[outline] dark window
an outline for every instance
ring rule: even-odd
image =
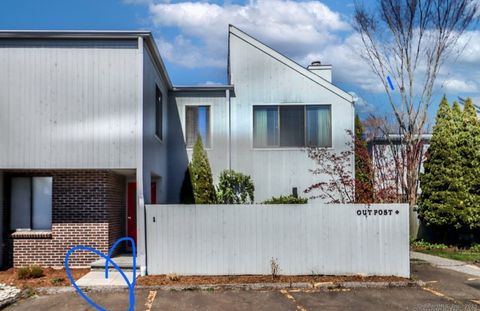
[[[253,143],[254,147],[262,148],[275,147],[301,147],[310,146],[329,147],[332,145],[331,136],[331,108],[327,105],[288,105],[283,106],[253,106]]]
[[[11,201],[10,226],[12,230],[23,229],[44,230],[51,229],[52,221],[52,177],[13,177],[11,180],[11,191],[10,195]]]
[[[304,106],[280,106],[280,147],[301,147],[305,145],[305,138],[304,140],[305,133],[304,110]]]
[[[203,143],[205,147],[210,148],[210,106],[186,106],[186,144],[189,148],[193,147],[198,137],[201,137]]]
[[[158,138],[163,139],[163,111],[162,94],[160,90],[157,85],[156,89],[155,114],[155,133]]]

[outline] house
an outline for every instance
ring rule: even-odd
[[[199,134],[205,143],[215,180],[224,169],[232,169],[252,176],[256,189],[256,201],[260,202],[273,196],[300,192],[319,179],[307,170],[314,167],[304,150],[305,146],[318,146],[342,151],[349,136],[345,130],[353,130],[354,104],[352,96],[331,83],[331,66],[314,63],[306,69],[236,28],[229,26],[228,85],[173,86],[150,32],[100,31],[7,31],[0,33],[0,184],[2,266],[22,266],[36,264],[48,266],[62,266],[66,250],[75,245],[89,245],[105,253],[118,237],[127,235],[136,238],[139,265],[144,273],[147,265],[145,218],[145,204],[164,203],[178,203],[187,165],[196,138]],[[94,254],[78,252],[71,259],[71,266],[84,266],[96,259]]]
[[[229,26],[228,86],[192,87],[174,87],[174,96],[186,141],[189,158],[197,135],[201,135],[206,147],[215,181],[223,170],[230,169],[252,176],[255,188],[255,201],[262,202],[274,196],[286,195],[297,193],[302,196],[305,189],[320,180],[308,171],[314,167],[313,161],[308,158],[304,148],[308,146],[319,146],[338,151],[344,150],[346,142],[350,139],[346,130],[353,130],[355,110],[353,97],[349,94],[332,84],[332,66],[315,62],[306,69],[298,64],[233,26]]]
[[[403,134],[388,134],[387,135],[375,136],[368,142],[368,146],[373,165],[375,182],[374,185],[379,200],[386,202],[407,202],[406,185],[406,176],[407,172],[406,163],[406,147]],[[423,172],[423,164],[426,159],[426,154],[433,134],[426,133],[419,136],[419,154],[420,164],[418,168],[418,175]],[[410,235],[416,239],[420,224],[416,210],[412,206],[410,212]],[[417,185],[417,192],[421,193],[421,186],[419,182]]]

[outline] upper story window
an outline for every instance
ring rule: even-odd
[[[22,229],[43,230],[50,230],[52,226],[52,177],[13,177],[11,180],[11,201],[10,226],[12,230]]]
[[[253,145],[257,148],[296,147],[316,146],[319,147],[331,147],[332,143],[331,136],[331,106],[327,105],[287,105],[283,106],[253,106]]]
[[[155,134],[161,141],[163,138],[163,111],[162,94],[158,86],[156,86],[155,103]]]
[[[186,106],[186,114],[185,118],[186,122],[186,144],[188,148],[192,148],[196,141],[198,136],[200,136],[205,147],[208,148],[211,146],[210,137],[210,106]]]

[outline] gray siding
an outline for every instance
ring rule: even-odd
[[[300,195],[309,186],[321,180],[313,176],[308,170],[314,167],[314,162],[308,158],[304,149],[298,148],[254,149],[252,144],[253,128],[253,106],[274,104],[283,105],[308,104],[322,104],[331,105],[333,146],[331,150],[340,151],[345,150],[345,144],[349,137],[345,130],[353,130],[354,107],[352,103],[347,100],[349,95],[342,92],[335,93],[338,89],[332,85],[321,81],[326,87],[311,77],[311,73],[265,47],[262,50],[231,33],[230,38],[230,60],[231,82],[235,87],[235,96],[232,100],[232,168],[252,176],[255,184],[255,198],[258,203],[273,196],[292,194],[292,187],[297,187]],[[256,41],[252,44],[260,45]]]
[[[0,149],[0,168],[136,168],[137,69],[137,40],[0,40]]]
[[[4,194],[5,196],[4,187],[5,187],[4,182],[4,173],[0,171],[0,245],[3,247],[0,247],[0,267],[3,267],[4,251],[6,248],[4,245],[4,233],[7,231],[5,227],[4,217],[6,213],[5,208],[5,201]]]
[[[281,275],[354,275],[359,274],[410,277],[408,225],[408,204],[374,204],[368,208],[360,204],[317,204],[291,205],[147,205],[147,235],[152,238],[147,240],[149,253],[148,274],[161,274],[176,273],[180,275],[220,275],[271,274],[271,259],[275,259],[279,266]]]
[[[168,117],[168,91],[166,83],[157,68],[154,64],[149,50],[145,47],[144,52],[144,67],[143,90],[143,169],[144,197],[146,203],[151,202],[151,189],[150,185],[153,177],[157,182],[157,202],[165,203],[167,199],[167,164]],[[163,112],[163,138],[161,141],[155,134],[155,121],[156,87],[157,85],[162,94]]]

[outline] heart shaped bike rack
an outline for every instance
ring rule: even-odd
[[[124,237],[117,240],[109,250],[108,256],[99,251],[93,248],[81,245],[73,247],[66,253],[65,261],[65,265],[66,273],[72,285],[80,296],[87,302],[92,306],[98,310],[103,311],[108,311],[108,310],[100,306],[84,293],[80,287],[76,283],[72,276],[70,271],[69,264],[70,257],[75,251],[81,250],[91,252],[105,259],[105,278],[108,279],[109,273],[109,264],[111,263],[114,268],[119,272],[125,281],[129,289],[129,307],[128,311],[133,311],[135,304],[135,296],[134,289],[136,281],[136,251],[135,244],[134,240],[130,237]],[[111,258],[112,253],[116,249],[117,245],[124,241],[129,241],[131,245],[132,249],[133,263],[133,279],[131,283],[128,278],[123,271]]]

